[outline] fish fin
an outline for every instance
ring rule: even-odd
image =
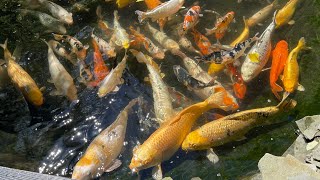
[[[261,70],[261,72],[269,70],[271,70],[271,67],[267,68],[265,68]]]
[[[276,107],[280,109],[285,111],[288,110],[292,109],[297,105],[297,101],[294,100],[287,97],[291,94],[288,92],[284,92],[283,95],[283,97],[281,101]]]
[[[260,59],[259,61],[259,54],[255,52],[256,53],[252,53],[248,54],[248,56],[251,62],[259,63]]]
[[[283,91],[283,89],[280,85],[279,86],[276,82],[272,88],[274,91],[279,92]]]
[[[14,49],[12,56],[16,59],[14,60],[19,61],[21,57],[21,55],[22,47],[20,43],[17,43],[15,50]]]
[[[120,79],[120,84],[124,84],[124,82],[125,82],[123,78]]]
[[[118,92],[120,88],[117,86],[116,86],[113,91],[114,92]]]
[[[273,89],[271,89],[272,93],[276,96],[277,99],[281,101],[281,98],[277,91],[276,91]]]
[[[86,49],[89,49],[89,45],[86,45],[85,44],[84,49],[88,50]]]
[[[6,62],[5,60],[1,59],[0,60],[0,66],[4,65]]]
[[[139,15],[138,16],[138,19],[140,23],[142,23],[146,17],[145,14],[145,12],[137,10],[136,9],[135,14]]]
[[[215,33],[216,29],[217,28],[209,29],[205,28],[206,33],[204,34],[207,36],[212,34]]]
[[[46,90],[46,87],[44,86],[40,88],[40,91],[43,92]]]
[[[282,82],[284,78],[284,77],[285,76],[281,75],[279,77]]]
[[[274,8],[274,9],[278,9],[281,8],[281,3],[280,5],[279,0],[274,0],[272,4]]]
[[[161,78],[164,78],[165,76],[165,74],[164,73],[160,73]]]
[[[50,96],[60,96],[64,94],[60,91],[56,90],[52,90],[50,93]]]
[[[219,157],[215,154],[212,148],[211,148],[207,150],[207,152],[206,156],[210,162],[214,163],[215,164],[219,161]]]
[[[144,0],[136,0],[136,2],[144,2]]]
[[[63,36],[58,34],[52,33],[52,34],[54,38],[54,39],[58,41],[63,40]]]
[[[305,91],[305,88],[300,84],[298,84],[297,89],[299,91]]]
[[[102,12],[101,5],[98,5],[96,10],[96,14],[98,18],[98,19],[102,20],[103,19]]]
[[[144,77],[144,81],[146,82],[150,82],[150,78],[148,77]]]
[[[294,20],[290,20],[288,23],[288,25],[294,25],[295,23],[295,21]]]
[[[161,180],[163,176],[162,173],[161,164],[159,164],[153,168],[152,171],[152,175],[153,179],[157,180]]]
[[[199,17],[203,17],[204,15],[203,14],[199,14]]]
[[[242,141],[248,139],[244,136],[241,137],[235,140],[238,141]]]
[[[52,79],[47,79],[47,82],[50,83],[54,83]]]
[[[106,172],[108,172],[106,173],[111,172],[118,168],[122,165],[122,163],[119,159],[115,159],[117,160],[114,160],[113,164],[109,167],[107,167],[109,168],[104,171]]]

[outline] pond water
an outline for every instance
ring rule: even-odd
[[[154,119],[152,92],[151,86],[142,79],[147,75],[147,69],[130,55],[127,67],[123,75],[125,82],[117,93],[110,94],[102,98],[97,97],[97,89],[91,89],[78,82],[78,69],[64,60],[59,59],[75,80],[80,102],[73,108],[69,114],[59,114],[68,108],[69,102],[66,98],[50,96],[50,91],[54,89],[53,85],[47,82],[50,77],[48,70],[47,47],[40,39],[53,39],[51,34],[47,33],[38,21],[31,16],[21,17],[19,9],[24,8],[16,1],[5,0],[0,2],[0,43],[4,42],[8,38],[9,48],[12,52],[18,44],[21,48],[21,58],[19,63],[30,75],[40,87],[45,87],[44,93],[45,101],[41,107],[35,107],[25,101],[21,93],[9,82],[0,88],[0,165],[15,168],[70,177],[74,165],[83,154],[86,148],[96,135],[111,124],[131,99],[142,96],[144,100],[144,104],[134,108],[134,112],[129,115],[125,144],[120,156],[123,165],[114,172],[102,175],[101,179],[128,179],[137,178],[137,175],[132,175],[128,166],[132,157],[132,149],[138,142],[142,143],[158,127]],[[234,142],[215,148],[215,152],[219,156],[220,160],[217,164],[213,164],[206,159],[205,151],[187,152],[180,150],[169,160],[162,164],[164,176],[169,176],[175,179],[190,179],[195,176],[204,179],[237,179],[248,176],[258,170],[257,164],[260,158],[267,152],[276,155],[281,155],[292,143],[297,136],[295,121],[307,115],[319,114],[320,110],[320,70],[319,56],[320,4],[319,0],[302,0],[293,17],[295,25],[287,25],[275,31],[272,37],[273,44],[284,38],[289,44],[289,48],[293,49],[301,37],[305,37],[307,45],[313,49],[299,54],[300,82],[305,88],[304,92],[296,92],[290,96],[299,103],[294,110],[282,114],[269,120],[279,123],[273,125],[256,128],[248,133],[245,140]],[[215,0],[207,0],[198,2],[203,9],[209,9],[224,14],[230,11],[235,11],[235,23],[231,24],[229,30],[221,41],[222,44],[229,44],[240,34],[243,28],[242,16],[249,17],[262,8],[268,5],[269,1],[259,0],[242,0],[241,4],[234,0],[219,1]],[[105,20],[112,25],[113,19],[113,11],[118,8],[115,4],[97,0],[83,0],[78,2],[84,4],[89,11],[73,11],[74,24],[67,27],[67,34],[78,37],[84,44],[90,44],[88,29],[97,28],[96,6],[101,5]],[[269,71],[263,71],[258,77],[248,84],[247,94],[244,100],[238,100],[241,110],[270,106],[279,103],[273,95],[269,86]],[[170,53],[166,52],[165,60],[157,62],[165,75],[164,80],[169,86],[174,87],[196,102],[201,100],[177,81],[171,67],[182,62]],[[130,25],[139,26],[138,18],[133,11],[146,9],[144,2],[139,2],[119,10],[120,22],[127,30]],[[183,11],[166,24],[164,31],[173,39],[178,40],[174,35],[177,25],[182,22]],[[204,28],[212,27],[215,21],[215,15],[205,14],[196,28],[204,33]],[[250,36],[258,32],[262,33],[271,21],[271,15],[260,26],[256,26],[251,29]],[[71,11],[73,2],[57,0],[56,3]],[[146,169],[139,174],[142,179],[151,179],[151,169]],[[188,9],[195,1],[187,0],[184,5]],[[121,51],[115,60],[120,62],[125,52]],[[228,77],[222,74],[218,79],[227,82]],[[92,56],[92,46],[88,54],[88,62]],[[280,0],[281,5],[285,4],[287,0]],[[110,66],[114,65],[114,61],[108,61]],[[214,37],[210,36],[211,43],[215,41]],[[3,57],[3,51],[0,51],[0,57]],[[144,32],[143,24],[140,31]],[[271,60],[266,66],[270,66]],[[207,69],[206,65],[200,65]]]

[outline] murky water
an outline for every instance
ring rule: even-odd
[[[34,79],[40,87],[45,87],[44,95],[45,103],[42,107],[36,108],[26,103],[21,95],[10,83],[0,90],[0,165],[22,169],[66,176],[70,177],[73,167],[93,138],[102,130],[111,124],[120,112],[131,99],[141,96],[146,100],[141,106],[135,107],[129,118],[125,145],[120,157],[123,165],[114,172],[104,175],[102,179],[110,178],[115,179],[130,179],[138,176],[131,175],[128,165],[132,156],[132,149],[138,142],[142,143],[155,129],[158,125],[153,121],[154,113],[150,110],[152,106],[152,88],[142,80],[147,74],[146,67],[138,63],[131,57],[124,75],[125,83],[116,94],[111,94],[103,98],[98,98],[96,94],[97,89],[89,89],[76,81],[80,102],[69,114],[59,114],[69,106],[66,99],[62,97],[53,97],[48,94],[55,87],[46,81],[49,79],[47,56],[47,47],[39,38],[52,39],[51,34],[45,34],[38,22],[31,17],[20,17],[17,9],[21,8],[19,4],[14,1],[1,1],[0,6],[0,43],[9,38],[9,47],[12,52],[17,43],[22,45],[22,57],[19,63]],[[290,49],[295,47],[300,37],[305,37],[308,46],[313,47],[311,51],[301,53],[299,59],[301,84],[306,88],[306,92],[298,92],[292,95],[299,104],[294,110],[274,118],[279,124],[257,128],[249,132],[246,140],[235,142],[216,148],[215,151],[220,158],[219,163],[214,165],[207,160],[204,152],[188,152],[178,151],[173,157],[162,165],[165,176],[169,176],[175,179],[189,179],[197,176],[203,179],[235,179],[243,177],[257,170],[257,161],[267,152],[280,156],[291,144],[296,137],[294,121],[306,115],[320,114],[320,85],[319,81],[320,71],[319,55],[320,55],[318,34],[320,29],[320,2],[315,0],[302,0],[293,18],[297,22],[292,26],[286,26],[274,32],[273,42],[283,39],[288,41]],[[203,9],[211,9],[223,14],[232,10],[236,13],[236,22],[230,26],[230,30],[221,42],[227,45],[241,33],[243,27],[242,16],[249,17],[258,10],[267,5],[267,1],[258,1],[244,0],[239,4],[234,0],[221,1],[213,0],[199,1]],[[98,1],[83,1],[91,11],[74,13],[74,25],[68,28],[68,34],[77,35],[84,44],[90,43],[83,28],[96,26],[95,7],[100,4],[105,15],[105,20],[111,23],[113,19],[113,11],[117,6]],[[247,96],[243,101],[239,101],[241,110],[257,107],[263,107],[278,104],[270,90],[268,80],[269,73],[266,71],[248,85]],[[166,75],[164,80],[168,85],[176,88],[195,101],[200,101],[176,80],[171,67],[175,64],[180,64],[181,60],[167,52],[165,61],[158,61],[162,70]],[[137,3],[119,10],[121,24],[127,28],[138,23],[134,10],[139,9],[145,9],[143,3]],[[207,13],[201,20],[197,28],[203,32],[204,27],[212,27],[216,17]],[[183,18],[180,14],[168,23],[164,30],[174,39],[178,39],[170,35]],[[250,36],[262,31],[271,21],[271,17],[261,25],[251,29]],[[72,65],[61,59],[62,64],[70,71],[73,77],[77,77],[78,71]],[[141,171],[141,178],[146,179],[151,179],[151,169]],[[69,8],[69,2],[61,0],[55,2]],[[187,1],[184,7],[190,7],[194,1]],[[229,78],[222,75],[220,81]],[[123,55],[121,53],[117,59],[119,62]],[[280,0],[282,5],[286,0]],[[271,66],[269,61],[266,67]]]

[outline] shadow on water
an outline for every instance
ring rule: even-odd
[[[0,165],[52,174],[70,176],[73,167],[94,137],[113,122],[119,113],[131,99],[142,96],[144,100],[144,105],[136,106],[129,116],[125,145],[121,153],[120,158],[122,165],[117,171],[103,175],[102,179],[130,179],[137,177],[131,175],[128,165],[132,156],[132,150],[138,142],[142,143],[156,128],[156,123],[151,119],[155,117],[152,111],[152,90],[142,79],[148,74],[145,66],[136,62],[132,57],[128,61],[128,70],[124,74],[125,82],[117,93],[111,94],[103,98],[98,98],[96,94],[97,89],[87,89],[75,79],[80,101],[68,114],[63,115],[59,114],[68,108],[69,103],[64,97],[53,97],[48,94],[55,88],[47,82],[49,78],[47,56],[47,46],[38,38],[52,39],[52,35],[38,33],[43,31],[40,24],[32,17],[21,18],[17,10],[21,6],[15,1],[4,0],[0,4],[0,44],[9,37],[9,47],[12,52],[17,40],[23,45],[22,57],[19,63],[34,79],[40,87],[45,87],[44,95],[45,103],[42,107],[36,108],[27,104],[20,93],[11,84],[0,90],[0,139],[5,139],[1,145],[0,156]],[[288,113],[280,115],[273,119],[282,123],[256,128],[250,131],[245,141],[233,142],[214,149],[219,156],[220,161],[214,165],[206,159],[206,151],[186,153],[180,150],[169,160],[161,164],[166,176],[170,176],[174,179],[188,179],[197,176],[203,179],[235,179],[256,170],[258,161],[266,152],[280,156],[290,145],[296,137],[295,131],[296,127],[294,121],[306,115],[319,114],[320,101],[319,62],[320,2],[315,0],[303,0],[294,15],[295,25],[287,26],[275,32],[273,38],[273,44],[279,40],[284,39],[289,42],[290,49],[294,48],[299,38],[305,36],[308,46],[314,48],[309,52],[302,52],[299,58],[301,84],[306,88],[306,92],[297,92],[291,95],[298,103],[296,109]],[[236,0],[218,1],[208,1],[199,1],[201,6],[218,11],[222,14],[232,10],[236,12],[236,23],[231,24],[230,31],[221,42],[228,45],[243,29],[242,16],[248,17],[269,3],[265,1],[244,0],[239,5]],[[106,4],[96,0],[92,1],[82,0],[90,8],[90,12],[82,12],[74,13],[74,26],[68,27],[68,34],[77,36],[84,44],[90,44],[90,28],[96,26],[96,19],[95,10],[98,3],[102,5],[106,21],[112,22],[115,5]],[[241,103],[241,110],[274,105],[278,103],[269,89],[268,79],[269,71],[265,71],[248,85],[247,97]],[[173,74],[172,65],[181,64],[179,59],[167,52],[165,61],[159,61],[162,70],[166,75],[164,81],[194,100],[199,101],[194,95],[177,82]],[[144,5],[140,3],[123,9],[119,10],[120,20],[124,27],[131,25],[137,25],[137,19],[133,12],[137,9],[145,9]],[[206,14],[198,25],[200,31],[212,26],[214,17]],[[78,77],[79,71],[66,61],[60,61],[70,71],[73,77]],[[263,25],[252,28],[250,35],[263,31],[266,25],[271,21],[270,17]],[[140,172],[142,179],[151,179],[151,169]],[[172,21],[165,31],[169,32],[174,30],[178,22]],[[110,67],[114,67],[121,57],[117,57],[109,63]],[[60,0],[58,3],[66,7],[70,4],[66,1]],[[187,1],[185,6],[189,7],[194,1]],[[285,0],[280,0],[281,4],[285,4]],[[215,41],[213,37],[209,37],[211,41]],[[4,57],[1,50],[0,57]],[[88,56],[88,61],[93,59]],[[13,163],[13,159],[18,163]]]

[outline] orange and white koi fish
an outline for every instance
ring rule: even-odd
[[[237,97],[240,99],[243,99],[245,96],[247,88],[245,83],[244,83],[243,79],[241,75],[236,68],[232,63],[226,65],[230,74],[231,79],[233,84],[233,89],[236,96]]]
[[[67,51],[64,46],[57,41],[52,40],[51,39],[48,43],[56,54],[68,60],[74,65],[78,64],[77,63],[77,59],[76,54],[75,54],[71,52],[67,52]]]
[[[247,20],[247,23],[249,27],[252,27],[264,21],[272,12],[278,8],[279,8],[279,0],[274,0],[274,2],[269,5],[268,5],[257,12]]]
[[[27,101],[36,106],[41,106],[43,103],[43,97],[42,93],[35,82],[31,77],[15,60],[8,48],[7,45],[8,40],[6,40],[4,44],[0,44],[0,45],[4,50],[4,58],[6,62],[8,75],[13,83],[17,89],[19,89]]]
[[[283,91],[283,88],[279,85],[276,83],[281,73],[283,72],[285,64],[287,60],[289,52],[288,51],[288,43],[284,40],[282,40],[277,43],[275,48],[272,53],[272,62],[270,74],[270,86],[273,93],[277,98],[277,99],[281,100],[281,99],[278,93],[279,92]]]
[[[212,49],[212,45],[208,38],[195,29],[191,29],[193,30],[191,32],[194,38],[194,40],[197,46],[200,50],[200,51],[202,54],[203,55],[207,55],[213,52]]]
[[[91,36],[97,43],[99,47],[100,51],[107,55],[109,59],[110,58],[115,57],[116,55],[115,47],[111,46],[108,42],[101,38],[97,36],[92,32]]]
[[[50,81],[55,85],[56,89],[56,90],[51,92],[51,95],[62,95],[67,97],[69,101],[74,102],[78,101],[77,92],[77,90],[74,84],[73,79],[56,57],[52,49],[49,44],[45,41],[44,41],[48,46],[48,55],[49,71],[51,76],[51,80]]]
[[[201,17],[204,15],[200,14],[200,10],[201,10],[200,6],[194,6],[188,10],[185,16],[183,24],[183,31],[185,31],[185,32],[189,30],[190,29],[194,28],[197,23],[199,22],[199,17]]]
[[[168,17],[174,14],[179,11],[179,10],[182,6],[184,4],[184,0],[170,0],[164,3],[163,3],[150,11],[146,12],[138,11],[140,10],[135,11],[135,12],[138,16],[139,22],[141,23],[144,19],[149,18],[150,18],[154,21],[159,19]]]
[[[224,109],[225,106],[221,105],[221,103],[226,96],[226,92],[222,91],[217,91],[204,101],[190,106],[186,108],[173,117],[169,119],[152,134],[150,136],[143,144],[136,147],[133,151],[133,156],[130,163],[129,167],[133,172],[137,172],[143,169],[156,166],[156,174],[153,174],[153,177],[162,178],[161,166],[159,165],[164,161],[169,160],[180,147],[187,134],[189,133],[193,125],[198,118],[205,112],[213,108],[217,108]]]
[[[229,24],[234,20],[234,14],[236,14],[232,11],[230,12],[228,12],[225,16],[218,18],[215,24],[215,27],[211,29],[207,29],[206,27],[206,34],[207,36],[212,34],[215,33],[215,36],[217,40],[218,40],[222,39],[225,33],[228,28]]]
[[[301,0],[289,0],[285,6],[281,9],[279,11],[276,16],[275,23],[276,21],[276,28],[278,28],[286,24],[294,24],[294,21],[290,19],[292,18],[297,6],[300,1]]]
[[[116,169],[121,165],[121,161],[117,159],[117,158],[121,152],[124,142],[126,132],[128,116],[133,106],[137,103],[138,99],[132,99],[128,104],[120,113],[115,121],[108,127],[99,134],[90,144],[84,154],[75,166],[72,175],[72,179],[79,180],[92,179],[97,178],[105,172],[110,172]]]
[[[285,64],[283,76],[282,80],[286,93],[290,93],[294,92],[294,90],[304,91],[306,89],[298,82],[299,76],[299,66],[297,60],[298,54],[302,49],[306,48],[306,43],[304,37],[303,37],[299,40],[298,44],[290,53]]]
[[[94,50],[94,74],[95,80],[91,82],[88,83],[88,86],[94,87],[99,85],[102,80],[108,75],[110,71],[109,69],[104,62],[102,56],[100,52],[99,46],[95,40],[96,39],[92,39],[92,43]]]
[[[142,43],[144,47],[153,58],[160,59],[164,59],[165,55],[164,51],[153,43],[150,39],[145,36],[137,31],[136,31],[131,25],[130,30],[132,34],[132,39],[131,43],[135,44],[139,44]]]
[[[55,40],[59,41],[63,40],[69,43],[72,48],[72,52],[76,53],[77,56],[80,61],[82,61],[86,58],[87,52],[87,48],[88,50],[89,46],[85,46],[77,39],[76,38],[69,35],[65,35],[53,34]]]

